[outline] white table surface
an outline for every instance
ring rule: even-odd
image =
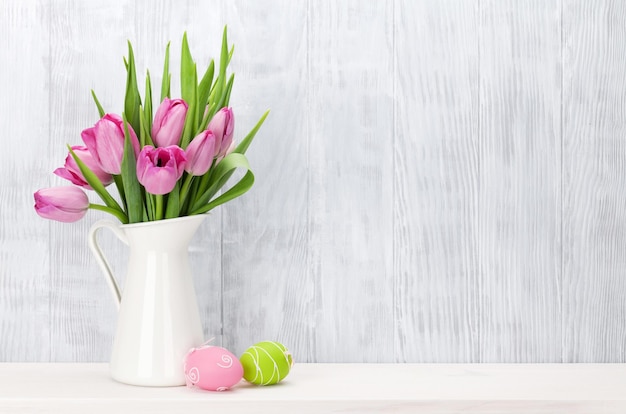
[[[264,387],[252,386],[243,382],[227,392],[208,392],[185,387],[149,388],[124,385],[110,379],[107,364],[74,364],[0,363],[0,413],[14,414],[29,413],[107,414],[128,413],[172,414],[181,413],[292,413],[296,414],[321,413],[508,413],[626,414],[626,364],[296,364],[285,381],[279,385]]]

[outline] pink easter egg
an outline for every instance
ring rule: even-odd
[[[243,376],[243,368],[238,358],[225,348],[214,346],[203,346],[205,347],[195,348],[190,350],[185,359],[184,369],[187,386],[195,386],[205,390],[216,391],[225,391],[239,382]]]

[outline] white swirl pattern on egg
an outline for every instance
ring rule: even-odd
[[[223,362],[227,365],[223,365],[219,363],[216,363],[216,365],[222,368],[226,369],[231,368],[233,364],[233,360],[232,359],[229,355],[223,354],[221,358],[222,362]]]
[[[197,367],[193,367],[188,371],[186,375],[186,379],[192,384],[196,384],[200,379],[200,373],[198,368]]]

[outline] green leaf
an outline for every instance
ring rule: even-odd
[[[232,74],[227,85],[226,91],[227,90],[223,104],[223,107],[228,107],[229,105],[230,98],[234,80],[234,74]]]
[[[133,50],[130,41],[128,43],[128,51],[129,55],[127,65],[127,76],[124,111],[134,131],[139,131],[141,111],[140,112],[141,98],[138,88],[135,65]]]
[[[208,105],[213,105],[217,106],[217,102],[216,101],[221,97],[222,92],[224,83],[220,81],[221,79],[219,75],[218,75],[213,86],[212,86],[208,101]],[[218,99],[216,99],[216,95],[217,97]]]
[[[145,127],[149,137],[152,126],[153,115],[152,102],[152,91],[150,73],[147,69],[145,90],[144,105],[144,110],[142,115],[144,120]]]
[[[241,180],[234,185],[227,191],[206,205],[198,209],[193,211],[190,215],[200,214],[205,213],[220,205],[225,203],[244,194],[251,188],[254,183],[254,176],[252,171],[248,170],[248,172],[243,176]]]
[[[227,26],[225,26],[223,32],[221,52],[220,59],[220,68],[219,75],[223,82],[225,78],[226,74],[226,69],[230,61],[231,56],[228,49],[227,34]]]
[[[181,57],[181,71],[180,75],[181,89],[181,93],[182,99],[189,104],[191,99],[196,93],[197,83],[193,79],[193,75],[196,69],[193,59],[190,52],[186,33],[184,33],[182,42]]]
[[[209,65],[202,78],[198,87],[198,102],[199,108],[202,108],[203,110],[209,101],[209,95],[211,92],[211,86],[213,82],[213,77],[215,70],[215,63],[212,59]]]
[[[208,180],[208,185],[205,189],[202,184],[199,188],[200,195],[194,201],[190,209],[192,212],[197,210],[207,203],[226,183],[237,168],[243,168],[249,171],[250,167],[247,159],[244,154],[235,153],[231,153],[221,160],[210,173],[210,180]]]
[[[151,194],[146,191],[144,191],[144,195],[146,203],[146,208],[144,212],[144,217],[148,218],[147,219],[146,221],[155,221],[156,207],[155,195]]]
[[[217,106],[218,108],[222,108],[228,106],[229,100],[234,81],[234,74],[231,74],[231,75],[223,91],[218,105]]]
[[[125,136],[124,151],[121,168],[121,174],[126,198],[129,223],[141,222],[143,217],[143,207],[144,209],[142,194],[143,192],[140,183],[138,182],[136,170],[136,163],[134,149],[132,144],[125,113],[123,113],[124,127]]]
[[[230,162],[238,162],[237,167],[249,168],[247,160],[243,154],[246,152],[254,137],[262,125],[269,114],[268,109],[254,127],[232,153],[227,156],[218,164],[216,168],[210,170],[210,180],[206,183],[207,176],[202,177],[201,184],[199,190],[201,194],[193,204],[192,210],[197,210],[203,204],[207,202],[223,187],[233,174],[235,169],[231,166]],[[245,162],[234,158],[235,154],[241,156]]]
[[[118,191],[118,193],[120,197],[122,205],[123,208],[126,209],[126,200],[125,195],[122,178],[120,175],[113,175],[114,182]]]
[[[197,86],[194,86],[191,90],[191,95],[185,100],[188,104],[188,108],[180,144],[181,148],[185,149],[194,136],[193,134],[196,130],[196,112],[198,107],[197,102]],[[191,82],[195,85],[197,85],[197,77],[196,66],[194,63],[192,72],[190,76]]]
[[[233,152],[236,153],[245,154],[245,153],[252,141],[254,137],[262,125],[269,114],[270,111],[268,109],[262,116],[255,126],[247,135],[238,145]]]
[[[96,105],[99,113],[100,118],[104,117],[105,113],[105,112],[97,97],[96,96],[95,92],[92,90],[91,89],[91,94]]]
[[[183,100],[187,103],[188,107],[183,133],[181,138],[180,147],[185,149],[188,144],[191,140],[193,134],[196,130],[196,114],[198,94],[197,91],[198,86],[197,79],[197,68],[190,52],[186,32],[182,39],[181,60],[181,95]]]
[[[189,194],[189,190],[194,181],[194,176],[190,174],[184,174],[183,184],[180,188],[179,197],[179,212],[185,212],[185,206],[189,203],[186,203],[188,194]]]
[[[140,147],[142,147],[146,145],[146,134],[145,123],[145,119],[143,115],[144,112],[141,106],[140,108],[142,115],[140,118],[140,127],[138,133],[139,131],[139,139]]]
[[[171,75],[169,72],[169,55],[170,43],[168,42],[166,49],[163,72],[161,90],[161,95],[159,103],[161,103],[166,97],[170,97],[170,89]]]
[[[75,153],[69,145],[68,146],[69,152],[78,166],[83,176],[87,182],[104,202],[107,206],[120,212],[125,217],[123,210],[117,202],[107,191],[105,187],[97,176],[91,170]],[[124,225],[128,222],[121,220]]]
[[[145,124],[149,121],[146,120],[147,115],[145,116],[140,117],[140,124],[142,134],[141,135],[140,141],[141,147],[148,145],[154,146],[154,144],[151,138],[149,127]],[[145,109],[143,112],[145,113]]]
[[[220,77],[219,73],[214,83],[211,87],[210,92],[208,103],[215,103],[216,96],[221,97],[223,94],[224,80],[220,84],[220,79],[224,78],[227,66],[230,64],[234,50],[234,44],[230,50],[226,64],[224,67],[224,76]],[[220,65],[220,69],[221,67],[223,65]],[[218,95],[218,90],[220,91]]]
[[[165,217],[167,219],[171,218],[175,218],[179,216],[180,208],[179,202],[180,192],[180,182],[177,182],[174,188],[167,196],[167,204],[166,208]]]
[[[184,199],[182,197],[185,194],[181,194],[181,212],[188,216],[189,208],[193,203],[195,195],[200,194],[198,189],[201,181],[197,179],[193,179]],[[181,192],[184,190],[185,186],[183,185]]]
[[[113,215],[120,220],[120,222],[124,223],[127,218],[126,218],[125,214],[121,213],[119,210],[102,205],[97,204],[89,203],[89,208],[105,212]]]
[[[228,65],[229,61],[229,53],[227,41],[227,26],[225,26],[223,32],[221,52],[220,59],[220,64],[219,73],[214,86],[211,91],[209,99],[209,104],[214,103],[216,99],[221,100],[226,82],[225,80],[226,76],[226,69]],[[218,104],[218,109],[220,108]]]

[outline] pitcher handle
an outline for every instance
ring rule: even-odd
[[[128,245],[128,240],[126,236],[118,223],[105,219],[97,222],[92,225],[89,231],[88,238],[88,244],[91,250],[94,255],[99,266],[105,276],[109,288],[114,298],[118,310],[121,302],[121,295],[119,286],[111,270],[110,266],[101,249],[97,241],[97,233],[102,228],[108,228],[124,243]]]

